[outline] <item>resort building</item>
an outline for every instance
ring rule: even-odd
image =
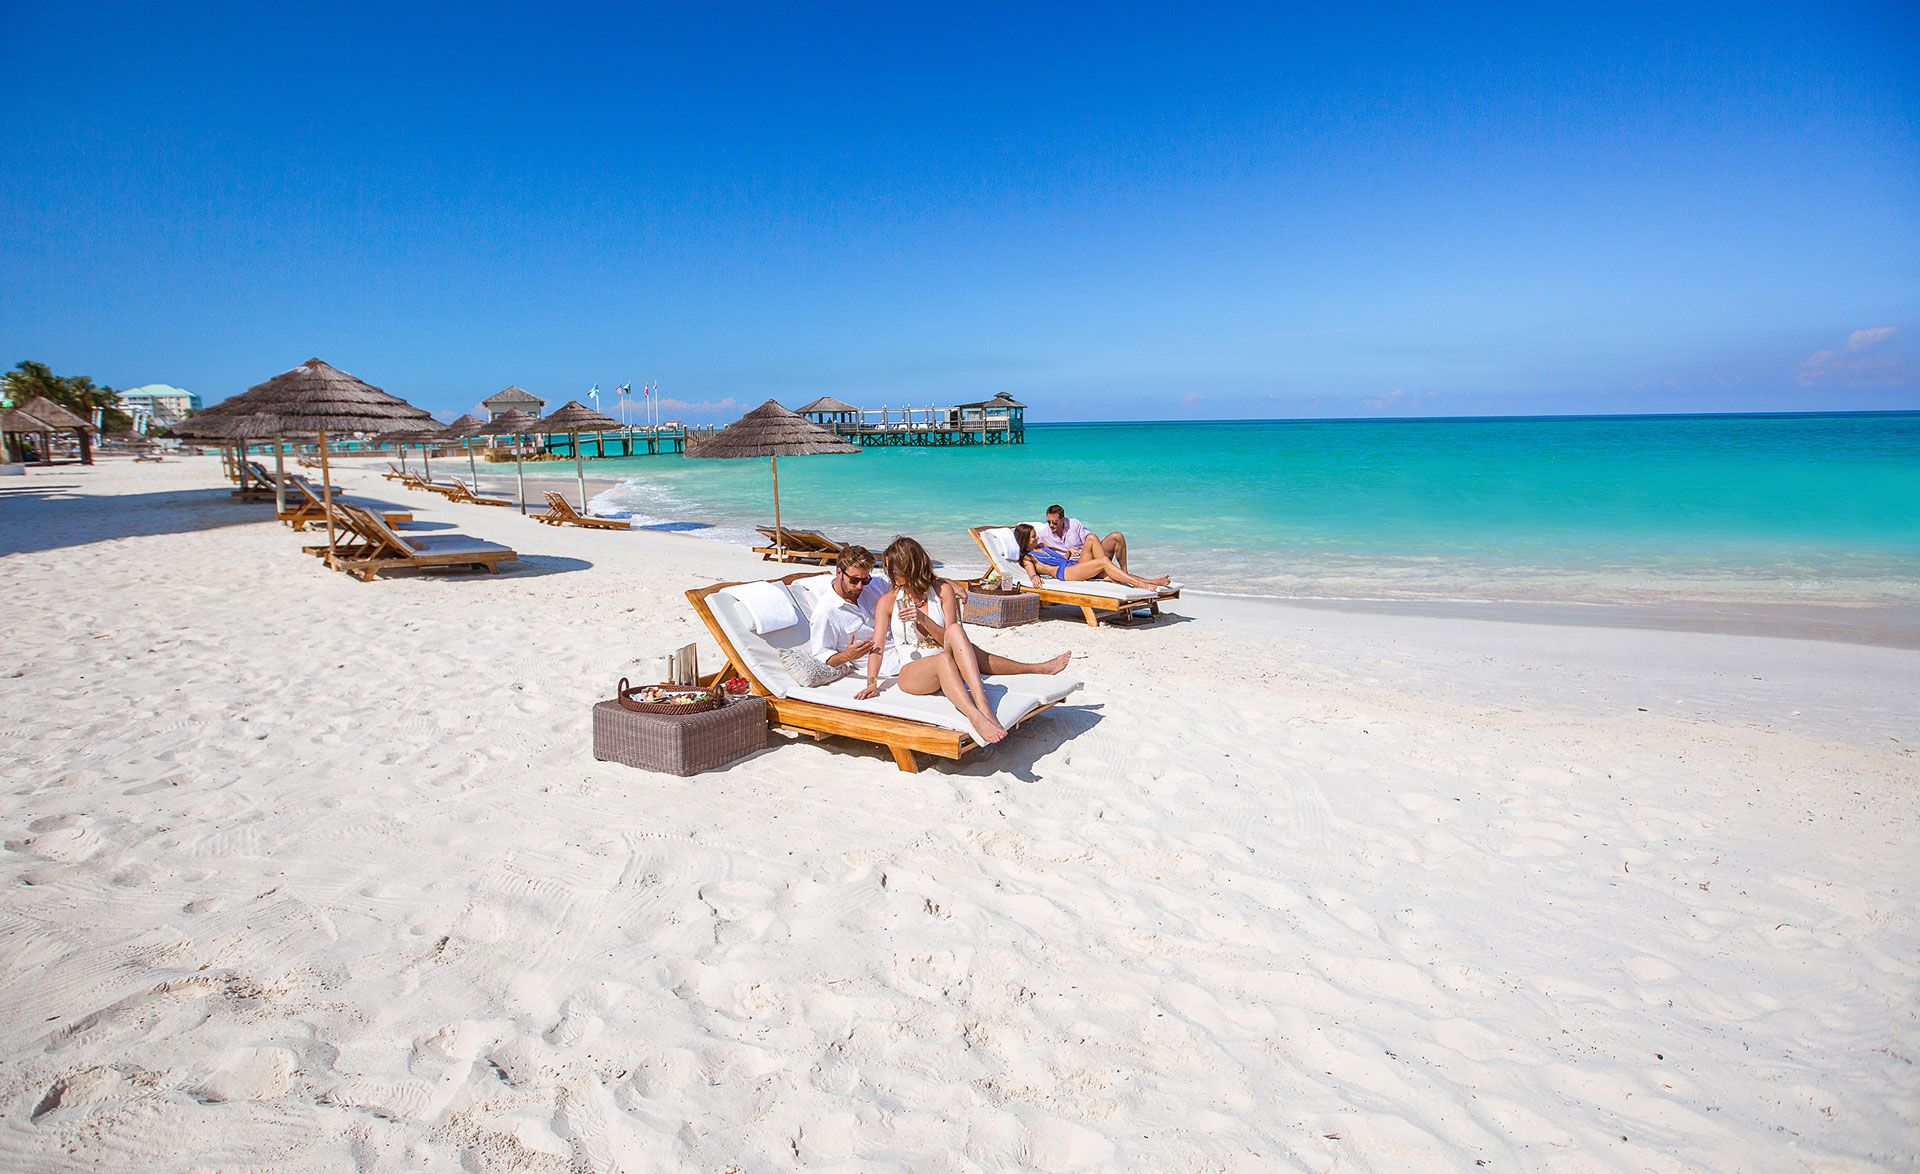
[[[487,411],[489,421],[509,410],[520,410],[536,416],[541,415],[546,401],[517,386],[510,386],[481,402],[481,406]]]
[[[167,427],[185,420],[189,415],[200,410],[203,404],[199,395],[184,389],[163,384],[149,384],[118,393],[121,409],[133,418],[135,430],[143,433],[156,426]]]

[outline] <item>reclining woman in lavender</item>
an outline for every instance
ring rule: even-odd
[[[985,696],[982,675],[1057,674],[1066,667],[1072,654],[1064,652],[1042,663],[1019,662],[975,647],[962,621],[962,605],[951,583],[936,578],[930,556],[916,540],[900,537],[882,553],[882,568],[892,587],[876,604],[874,631],[885,635],[880,646],[867,657],[866,686],[856,698],[870,698],[882,691],[881,675],[897,675],[900,690],[911,695],[943,694],[971,723],[982,744],[996,743],[1007,737]],[[929,615],[929,603],[937,601],[940,621]]]
[[[1076,559],[1067,557],[1038,544],[1036,527],[1022,522],[1013,528],[1020,566],[1036,584],[1048,579],[1079,581],[1103,578],[1143,590],[1156,590],[1170,586],[1171,580],[1169,576],[1147,577],[1133,574],[1120,566],[1109,557],[1097,539],[1088,538]]]

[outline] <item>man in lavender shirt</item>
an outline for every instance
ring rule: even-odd
[[[1046,525],[1035,535],[1038,545],[1065,557],[1070,562],[1086,558],[1086,544],[1094,539],[1090,531],[1077,519],[1068,517],[1060,504],[1053,504],[1046,509]],[[1116,531],[1096,541],[1100,554],[1127,571],[1127,542],[1124,533]]]
[[[1078,520],[1068,518],[1062,506],[1055,504],[1046,510],[1046,524],[1040,528],[1016,527],[1016,535],[1032,529],[1031,547],[1022,550],[1023,561],[1031,558],[1033,571],[1042,577],[1073,581],[1103,578],[1141,589],[1164,589],[1172,585],[1169,576],[1145,577],[1132,574],[1126,565],[1127,540],[1121,532],[1113,532],[1103,539],[1097,538]]]

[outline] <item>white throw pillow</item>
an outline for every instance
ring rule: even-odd
[[[820,660],[804,649],[796,648],[783,648],[779,650],[780,660],[797,683],[803,687],[820,687],[849,675],[852,671],[852,663],[834,667]]]
[[[1008,565],[1018,565],[1017,543],[1010,528],[996,528],[982,532],[983,536],[988,540],[997,559]]]
[[[738,585],[726,590],[737,600],[749,617],[752,631],[763,636],[777,633],[800,623],[802,618],[791,596],[783,584],[772,582],[758,582]]]

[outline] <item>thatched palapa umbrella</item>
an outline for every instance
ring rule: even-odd
[[[247,427],[237,422],[248,416],[273,419],[274,436],[316,435],[320,451],[322,488],[328,523],[328,563],[332,566],[336,541],[331,508],[331,491],[327,431],[381,433],[405,422],[437,427],[429,413],[337,369],[315,357],[254,387],[196,416],[190,423],[200,425],[211,414],[217,427]]]
[[[520,512],[524,515],[526,511],[522,454],[518,439],[537,431],[540,421],[538,417],[518,409],[510,409],[499,413],[493,420],[475,428],[471,435],[488,437],[505,436],[515,438],[514,449],[516,464],[517,495]]]
[[[571,435],[581,495],[581,513],[588,512],[580,447],[579,433],[586,431],[603,432],[622,428],[618,422],[591,408],[572,400],[550,415],[537,421],[534,430],[541,433],[567,433]]]
[[[483,426],[484,422],[477,416],[467,413],[437,432],[434,438],[440,440],[456,440],[467,442],[477,434],[476,430]],[[477,484],[477,467],[470,442],[464,444],[469,456],[470,476]]]
[[[716,459],[767,457],[772,458],[776,557],[784,561],[784,532],[781,526],[777,464],[779,456],[859,453],[860,446],[843,440],[827,429],[808,421],[770,399],[721,431],[695,444],[689,440],[686,455],[697,458]]]

